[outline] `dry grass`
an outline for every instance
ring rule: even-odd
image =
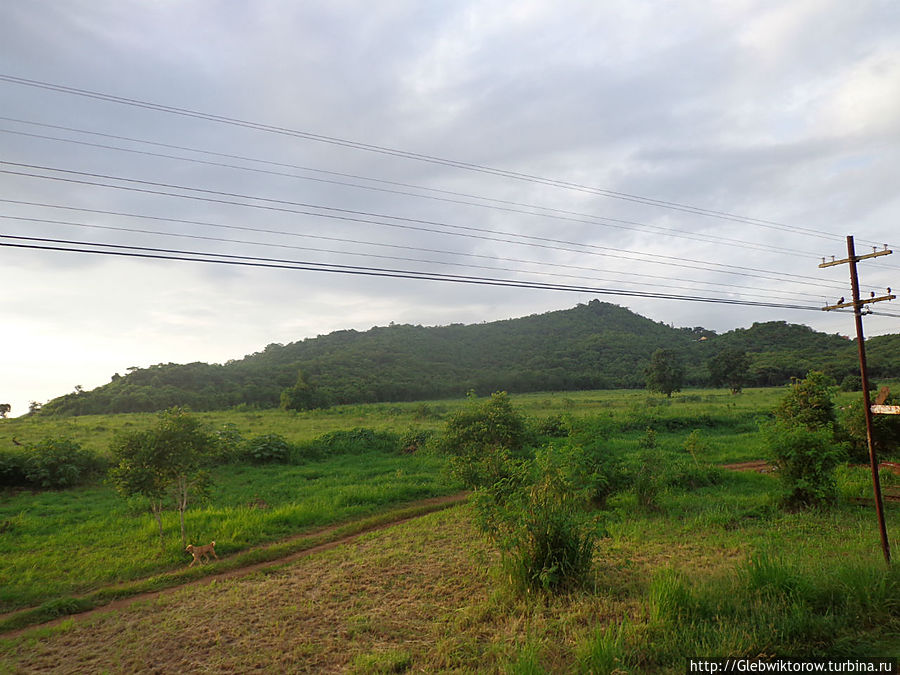
[[[244,672],[331,672],[347,670],[358,658],[361,666],[379,664],[365,656],[394,652],[390,658],[403,660],[406,654],[420,654],[434,646],[433,630],[449,621],[475,597],[489,594],[486,572],[490,555],[459,516],[438,514],[390,530],[365,537],[351,545],[315,556],[273,573],[213,584],[202,589],[188,589],[116,612],[98,614],[86,621],[75,619],[41,637],[40,629],[3,645],[3,666],[13,672]]]
[[[175,592],[119,610],[71,619],[52,629],[36,629],[0,643],[0,672],[110,673],[173,672],[431,672],[438,670],[477,672],[501,670],[516,659],[523,645],[539,641],[542,661],[554,670],[570,670],[576,645],[598,625],[629,615],[638,616],[643,610],[626,588],[645,576],[645,567],[658,561],[644,560],[630,568],[605,568],[603,592],[559,598],[522,600],[510,596],[495,575],[496,554],[470,526],[467,506],[440,512],[379,532],[272,572]]]
[[[860,541],[869,542],[868,519],[851,509],[834,513],[778,516],[774,521],[749,522],[736,529],[683,516],[681,507],[673,517],[658,513],[625,515],[602,542],[595,562],[597,590],[558,597],[515,598],[498,575],[497,554],[472,527],[470,508],[463,505],[385,529],[271,571],[173,592],[117,610],[76,617],[54,628],[35,629],[0,642],[0,673],[113,673],[452,672],[527,672],[529,654],[546,672],[578,672],[580,654],[598,631],[627,617],[637,636],[649,626],[648,588],[655,571],[671,566],[700,584],[728,577],[762,539],[796,543],[795,547],[819,558],[861,556]]]

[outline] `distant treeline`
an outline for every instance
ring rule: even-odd
[[[458,397],[471,390],[482,396],[498,390],[513,392],[623,388],[642,388],[651,354],[660,347],[676,351],[685,368],[685,386],[706,386],[710,380],[706,362],[725,348],[745,349],[751,362],[747,386],[777,386],[816,368],[840,381],[858,369],[855,344],[842,336],[819,333],[805,326],[776,322],[760,323],[720,335],[700,327],[676,328],[644,318],[626,309],[595,300],[572,309],[483,324],[433,327],[394,324],[365,331],[345,330],[285,345],[270,344],[262,351],[225,364],[162,364],[113,375],[111,382],[88,392],[79,389],[44,404],[41,414],[75,415],[157,411],[177,405],[200,411],[237,407],[273,408],[285,401],[294,407],[318,407],[347,403],[403,401]],[[867,340],[871,373],[874,378],[900,377],[900,335],[888,335]]]

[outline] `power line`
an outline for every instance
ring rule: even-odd
[[[390,227],[423,231],[451,236],[465,237],[588,254],[593,252],[560,247],[555,245],[574,246],[607,252],[593,254],[685,268],[708,270],[712,267],[722,268],[714,271],[740,276],[757,277],[761,275],[748,272],[764,273],[766,279],[789,281],[822,287],[821,279],[809,276],[665,255],[647,253],[596,245],[501,231],[495,231],[449,223],[298,202],[150,181],[15,162],[0,161],[0,164],[118,181],[216,195],[333,212],[323,213],[276,206],[245,203],[195,195],[190,195],[83,180],[0,169],[0,173],[79,184],[84,184],[148,194],[161,195],[238,206],[372,224]],[[408,224],[419,223],[465,231],[452,232]],[[479,232],[520,238],[513,240],[468,233]],[[371,218],[398,220],[403,224],[375,220]]]
[[[619,282],[624,280],[601,277],[547,272],[446,261],[432,260],[330,249],[257,241],[231,239],[201,235],[165,232],[143,229],[85,223],[0,214],[0,218],[5,219],[122,232],[224,243],[258,246],[371,258],[375,258],[433,265],[443,265],[457,267],[498,271],[590,281]],[[799,295],[813,298],[818,297],[809,294],[771,294],[763,295],[756,293],[751,297],[774,299],[792,299]],[[664,286],[674,289],[697,291],[697,287],[680,286],[669,283]],[[532,262],[542,267],[558,267],[551,264]],[[722,285],[691,280],[691,283],[709,285]],[[645,286],[659,287],[664,285],[643,282]],[[737,296],[752,296],[748,293],[733,292]],[[743,290],[752,290],[743,286]],[[769,291],[771,289],[755,289]]]
[[[478,195],[440,190],[411,184],[331,171],[305,166],[274,162],[255,158],[121,136],[0,116],[4,120],[137,143],[176,149],[184,151],[291,168],[303,171],[334,175],[428,191],[438,192],[493,203],[483,203],[380,187],[331,179],[318,178],[279,171],[270,170],[111,145],[0,128],[0,133],[4,133],[116,151],[277,176],[444,202],[585,224],[591,224],[637,232],[648,231],[669,236],[707,243],[717,243],[735,247],[769,251],[778,251],[792,255],[804,253],[818,258],[821,254],[702,233],[695,233],[630,220],[584,213],[508,200],[498,200]],[[834,236],[815,232],[800,232],[806,236],[832,240]],[[546,212],[538,213],[524,209],[539,209]]]
[[[391,269],[285,260],[247,256],[230,255],[191,251],[45,238],[7,235],[0,235],[0,239],[10,239],[35,243],[16,243],[0,240],[0,246],[18,248],[142,258],[223,264],[296,270],[436,281],[521,288],[601,294],[721,304],[815,311],[820,311],[819,307],[805,305],[685,295],[557,284],[550,284],[484,277],[442,274]]]
[[[331,236],[255,227],[231,225],[211,222],[98,209],[0,198],[0,202],[96,214],[119,216],[132,218],[192,225],[222,229],[287,236],[296,238],[313,239],[377,247],[480,259],[586,271],[596,271],[596,267],[591,267],[561,263],[555,263],[473,253],[463,253],[447,250],[412,246]],[[769,288],[749,286],[718,281],[714,282],[680,277],[656,275],[648,273],[634,273],[617,270],[614,272],[621,276],[638,277],[642,279],[661,279],[669,281],[680,281],[718,287],[731,287],[746,290],[771,291]],[[811,298],[817,298],[821,296],[805,293],[794,293]],[[834,286],[842,289],[844,286]]]
[[[724,220],[745,223],[763,227],[811,233],[821,236],[826,234],[811,228],[804,228],[770,220],[752,218],[717,210],[611,190],[587,186],[575,183],[460,161],[378,145],[256,122],[210,113],[63,85],[4,74],[0,74],[0,81],[144,109],[288,136],[412,160],[561,188]],[[839,235],[830,235],[837,239]]]

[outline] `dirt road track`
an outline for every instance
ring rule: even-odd
[[[405,505],[405,508],[435,507],[425,511],[386,522],[375,524],[360,531],[295,552],[279,558],[227,570],[160,590],[145,592],[113,600],[100,606],[77,613],[5,632],[0,632],[1,638],[11,638],[38,627],[44,628],[54,626],[70,619],[83,620],[98,613],[117,610],[139,601],[144,601],[189,587],[200,587],[222,580],[245,576],[261,570],[278,567],[317,553],[349,543],[366,534],[396,526],[424,516],[446,507],[464,502],[469,496],[468,492],[427,499]],[[343,523],[286,538],[277,543],[307,538],[322,537],[347,525]],[[27,609],[7,614],[6,617],[27,611]],[[267,545],[256,548],[265,549]]]

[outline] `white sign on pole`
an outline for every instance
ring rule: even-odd
[[[900,406],[896,405],[872,405],[870,409],[872,413],[877,414],[895,414],[900,415]]]

